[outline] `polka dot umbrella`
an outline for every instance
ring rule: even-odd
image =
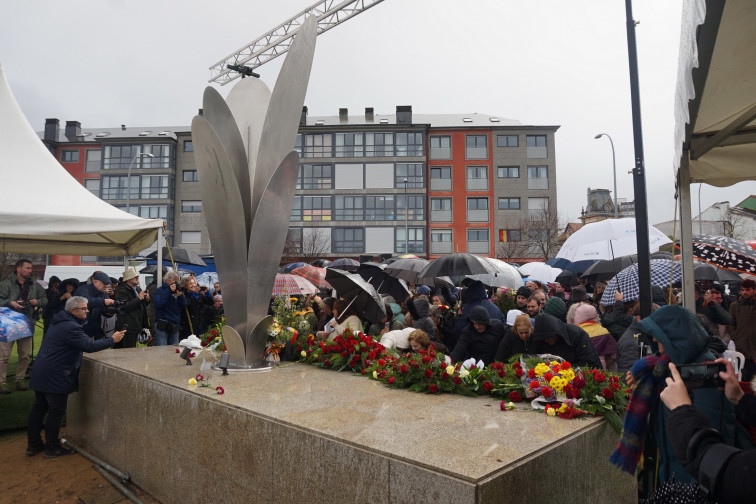
[[[693,245],[693,256],[698,259],[709,263],[724,269],[750,274],[756,274],[756,250],[744,242],[729,237],[709,235],[694,235],[692,239]]]

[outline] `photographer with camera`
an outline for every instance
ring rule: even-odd
[[[721,433],[714,429],[704,413],[693,406],[686,383],[675,365],[670,362],[669,367],[671,377],[666,378],[667,387],[661,392],[660,397],[667,408],[671,411],[666,421],[666,431],[678,458],[688,472],[695,475],[700,488],[717,502],[738,503],[752,502],[756,493],[756,468],[756,450],[743,451],[725,444]],[[734,405],[737,419],[745,424],[756,425],[756,396],[744,393],[738,381],[731,362],[724,359],[719,359],[714,362],[725,366],[725,370],[718,373],[720,378],[724,380],[724,393],[728,401]]]
[[[182,290],[178,288],[179,275],[173,271],[169,271],[163,278],[163,283],[160,287],[156,289],[153,299],[155,307],[156,328],[155,341],[155,346],[178,345],[179,339],[179,332],[181,325],[181,311],[186,308],[187,304],[186,298]]]
[[[15,341],[17,346],[18,358],[15,377],[16,381],[16,389],[20,391],[29,390],[24,384],[24,379],[30,360],[30,355],[33,343],[34,324],[39,316],[39,311],[47,305],[47,299],[44,290],[32,277],[32,263],[27,259],[21,259],[15,263],[15,272],[0,283],[0,307],[7,307],[16,312],[21,313],[27,318],[32,331],[32,335]],[[14,341],[0,343],[0,394],[8,394],[12,392],[6,385],[7,368]]]
[[[83,330],[89,337],[98,340],[106,337],[105,333],[102,326],[102,319],[104,308],[115,305],[115,301],[106,294],[106,289],[111,283],[110,277],[102,271],[96,271],[91,278],[91,282],[82,284],[75,290],[74,295],[86,298],[89,306],[89,312]]]
[[[115,296],[117,311],[117,316],[115,327],[117,331],[125,330],[125,334],[122,340],[116,344],[115,348],[135,348],[138,334],[143,327],[148,327],[146,317],[146,307],[150,299],[148,293],[139,287],[139,275],[134,269],[129,269],[123,272],[122,282],[116,287]]]

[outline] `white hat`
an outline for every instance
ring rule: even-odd
[[[122,277],[122,281],[124,282],[139,276],[138,272],[132,269],[129,269],[125,270]]]
[[[516,317],[523,314],[523,312],[519,310],[515,309],[514,309],[507,311],[507,317],[506,322],[508,326],[513,326],[515,322]]]

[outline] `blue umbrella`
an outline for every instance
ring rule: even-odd
[[[610,280],[601,299],[600,304],[604,306],[609,306],[614,304],[615,300],[615,293],[618,289],[623,295],[623,301],[631,301],[639,299],[639,290],[638,267],[636,263],[620,271],[617,275]],[[674,283],[682,282],[682,267],[681,263],[667,259],[654,259],[650,261],[651,279],[651,286],[667,287]]]
[[[596,260],[588,260],[572,261],[562,258],[553,258],[546,261],[546,264],[555,268],[559,268],[563,270],[568,270],[575,273],[580,274],[598,261]]]
[[[9,308],[3,307],[0,310],[0,342],[10,342],[33,335],[33,329],[27,317],[20,313],[14,311]]]

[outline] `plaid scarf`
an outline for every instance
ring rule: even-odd
[[[659,401],[659,395],[665,384],[670,358],[664,353],[661,357],[648,356],[636,362],[631,371],[633,377],[635,381],[635,386],[628,404],[623,426],[623,431],[619,444],[609,459],[611,463],[633,475],[642,453],[647,427],[647,419],[649,412],[655,409]]]

